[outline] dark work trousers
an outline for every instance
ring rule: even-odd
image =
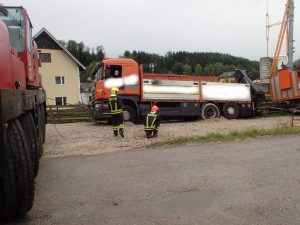
[[[113,131],[114,135],[117,136],[119,132],[122,137],[124,136],[124,124],[123,113],[118,113],[120,114],[116,114],[112,115]]]

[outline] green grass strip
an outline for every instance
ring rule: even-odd
[[[264,136],[277,135],[298,134],[300,133],[300,127],[277,127],[279,128],[267,129],[251,129],[243,131],[233,131],[227,134],[215,133],[210,133],[204,136],[185,136],[176,138],[162,142],[152,144],[151,146],[177,145],[183,144],[194,143],[205,143],[214,142],[231,141],[239,139],[253,138],[256,137]]]

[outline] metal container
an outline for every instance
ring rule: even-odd
[[[260,59],[260,79],[263,80],[270,78],[270,71],[272,64],[272,58],[268,57],[263,57],[261,58]]]
[[[259,86],[261,90],[265,93],[269,93],[270,91],[270,79],[262,79],[264,80],[260,80],[260,82]]]

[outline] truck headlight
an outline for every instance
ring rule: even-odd
[[[95,109],[99,109],[103,107],[103,105],[101,104],[95,104]]]

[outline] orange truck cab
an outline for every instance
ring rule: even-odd
[[[111,87],[118,87],[120,90],[119,95],[122,95],[122,101],[126,108],[124,110],[127,117],[131,117],[131,119],[137,119],[137,114],[136,110],[139,108],[138,103],[140,100],[141,91],[140,82],[141,76],[140,69],[138,65],[134,60],[128,59],[107,59],[98,64],[97,72],[95,75],[95,86],[93,92],[92,100],[93,104],[93,119],[106,119],[112,117],[109,110],[108,99],[111,94]]]
[[[124,119],[132,121],[141,120],[150,110],[153,104],[159,106],[161,116],[167,118],[177,117],[192,118],[196,118],[200,116],[204,119],[216,118],[222,115],[228,118],[236,118],[240,116],[250,116],[254,114],[255,108],[253,105],[253,99],[251,95],[251,86],[247,83],[220,83],[218,77],[210,76],[195,76],[168,74],[161,74],[143,73],[142,65],[138,65],[138,63],[131,59],[121,58],[123,59],[106,59],[99,63],[93,71],[94,79],[94,87],[92,99],[92,114],[94,119],[109,119],[111,116],[109,109],[108,99],[111,93],[111,88],[116,87],[120,89],[119,95],[124,105]]]

